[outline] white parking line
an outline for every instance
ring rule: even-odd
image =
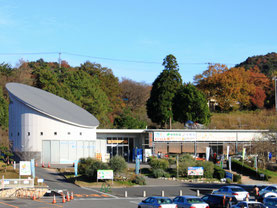
[[[84,187],[81,187],[84,189],[94,191],[98,193],[100,193],[106,195],[107,195],[114,198],[118,198],[118,197],[111,194],[110,194],[103,192],[93,189]]]

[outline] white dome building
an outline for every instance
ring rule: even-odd
[[[29,160],[33,158],[38,162],[58,164],[71,164],[76,160],[82,157],[95,157],[96,137],[96,129],[100,122],[95,117],[85,110],[78,106],[60,97],[40,89],[26,85],[17,83],[8,83],[6,87],[9,93],[10,98],[9,111],[9,138],[12,143],[14,153],[22,160]]]

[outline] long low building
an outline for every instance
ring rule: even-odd
[[[9,109],[9,138],[18,160],[28,160],[33,158],[38,162],[58,164],[70,164],[83,157],[95,157],[104,161],[108,161],[112,157],[116,155],[123,156],[127,162],[133,162],[137,156],[144,162],[148,156],[159,153],[165,154],[173,154],[190,153],[201,157],[205,156],[206,148],[210,147],[211,151],[220,154],[226,154],[228,145],[230,154],[241,152],[243,147],[247,148],[247,151],[251,153],[251,144],[253,141],[266,136],[269,131],[255,130],[232,130],[182,129],[178,130],[158,129],[97,129],[99,122],[93,115],[76,105],[60,97],[40,89],[26,85],[17,83],[8,83],[6,87],[9,93],[10,100]]]

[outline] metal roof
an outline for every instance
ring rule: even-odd
[[[12,95],[19,101],[33,109],[49,116],[58,120],[75,125],[89,128],[94,127],[99,125],[99,121],[92,115],[88,112],[77,105],[62,98],[46,91],[30,86],[24,84],[16,83],[7,83],[6,87],[10,95]]]

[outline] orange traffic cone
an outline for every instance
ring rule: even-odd
[[[35,192],[32,197],[32,200],[36,200]]]
[[[50,168],[50,162],[48,162],[48,168]]]
[[[43,161],[42,164],[43,169],[45,166]]]
[[[56,199],[55,195],[54,195],[52,204],[56,204]]]
[[[71,192],[70,199],[71,200],[73,200],[74,199],[73,192]]]
[[[65,196],[64,194],[62,197],[62,203],[66,203]]]
[[[69,193],[67,191],[66,200],[68,203],[70,200]]]

